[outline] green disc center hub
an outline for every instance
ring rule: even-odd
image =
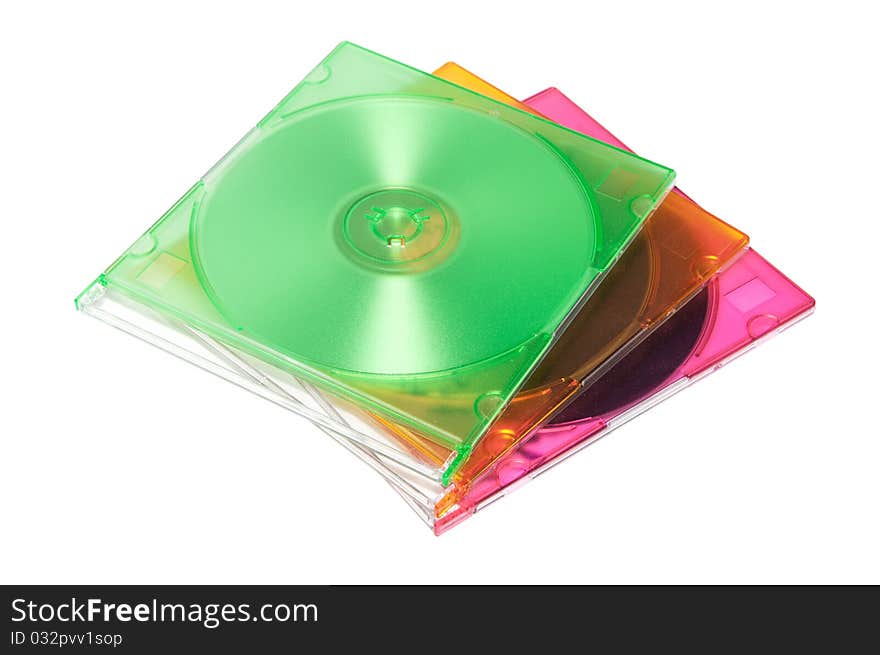
[[[439,202],[423,193],[408,189],[397,188],[373,192],[357,200],[346,213],[343,223],[344,242],[361,256],[381,264],[401,264],[421,260],[441,248],[448,241],[449,225],[447,215]]]

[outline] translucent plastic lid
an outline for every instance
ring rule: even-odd
[[[641,224],[672,186],[672,171],[348,43],[341,44],[99,278],[100,283],[232,347],[296,374],[464,455],[504,407],[566,323],[640,229]]]

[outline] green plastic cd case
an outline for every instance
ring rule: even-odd
[[[168,349],[150,334],[154,321],[325,390],[360,407],[411,427],[464,456],[473,446],[672,186],[673,171],[348,43],[341,44],[77,298],[77,306]],[[360,444],[371,437],[306,405],[294,402],[289,408]],[[146,328],[129,318],[118,322],[108,306],[151,317]]]

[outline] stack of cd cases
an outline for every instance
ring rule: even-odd
[[[428,74],[349,43],[343,42],[75,299],[77,308],[305,417],[385,479],[437,535],[664,399],[811,313],[815,301],[749,246],[746,235],[700,207],[675,186],[672,169],[637,156],[556,87],[519,101],[452,62]]]

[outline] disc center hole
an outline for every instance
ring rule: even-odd
[[[404,248],[407,243],[415,240],[423,230],[423,223],[430,219],[430,215],[426,213],[424,207],[411,208],[400,206],[379,207],[375,206],[365,214],[365,218],[372,223],[372,230],[374,235],[389,247]]]

